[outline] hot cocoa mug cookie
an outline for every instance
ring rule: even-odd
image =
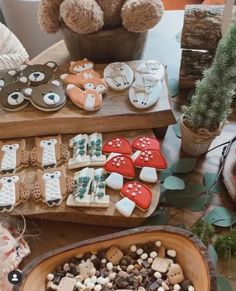
[[[24,76],[21,76],[16,82],[10,83],[2,88],[0,88],[0,105],[4,110],[9,111],[17,111],[22,109],[28,105],[29,101],[27,100],[22,92],[23,89],[29,84],[29,80]]]
[[[18,175],[11,175],[5,176],[0,179],[0,212],[11,212],[16,206],[22,202],[23,202],[27,201],[30,195],[30,187],[26,184],[24,182],[24,176],[25,175],[22,174]]]
[[[55,167],[59,165],[64,161],[68,160],[70,155],[69,151],[66,145],[63,144],[60,135],[56,136],[40,137],[35,138],[35,146],[31,151],[30,156],[30,160],[31,164],[40,166],[40,167],[44,168]]]
[[[58,80],[54,80],[50,82],[50,83],[35,87],[30,87],[23,89],[23,93],[26,99],[27,99],[31,102],[33,106],[42,111],[50,112],[52,111],[56,111],[60,109],[65,105],[66,101],[66,97],[59,81]]]
[[[13,173],[19,169],[23,167],[27,167],[29,164],[29,153],[26,151],[25,146],[25,140],[23,139],[19,141],[14,141],[4,142],[4,143],[0,141],[0,172],[4,174],[9,173]]]
[[[37,201],[41,201],[45,203],[50,207],[56,206],[60,205],[69,193],[73,192],[74,188],[74,183],[73,178],[66,176],[64,166],[59,168],[55,169],[44,170],[46,171],[38,170],[37,173],[37,182],[33,185],[32,189],[32,193],[33,199]]]

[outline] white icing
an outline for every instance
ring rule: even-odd
[[[126,197],[122,199],[116,203],[116,208],[122,215],[126,217],[130,217],[131,216],[134,209],[136,205],[135,202],[132,201]]]
[[[143,167],[140,173],[140,179],[145,182],[152,183],[156,183],[158,179],[156,170],[155,168],[147,167]]]
[[[94,94],[87,94],[86,100],[85,103],[85,109],[89,111],[93,111],[94,110],[96,97],[95,98]]]
[[[1,163],[1,171],[14,170],[16,169],[17,161],[17,151],[19,148],[20,147],[19,144],[13,144],[11,145],[4,145],[2,148],[3,153],[4,151],[3,157]]]
[[[123,186],[123,178],[120,174],[114,173],[112,173],[106,180],[106,185],[110,188],[116,190],[120,190]]]
[[[38,72],[34,72],[29,75],[29,80],[35,82],[40,82],[44,80],[45,78],[45,74],[42,72],[36,71]]]
[[[19,177],[17,176],[14,176],[10,177],[5,177],[1,178],[0,183],[1,188],[0,193],[0,206],[13,206],[16,202],[16,191],[15,184],[19,181]]]
[[[54,93],[47,93],[43,98],[44,103],[47,105],[54,105],[60,102],[60,96],[58,94]]]
[[[9,105],[15,106],[20,104],[24,102],[25,100],[24,95],[20,92],[14,92],[10,94],[7,99]]]
[[[57,163],[56,156],[56,152],[55,145],[57,144],[57,140],[55,139],[52,139],[48,140],[42,140],[40,143],[40,147],[44,148],[43,149],[42,158],[42,163],[43,167],[52,165],[56,165]]]
[[[61,200],[62,198],[60,181],[61,173],[60,171],[56,171],[52,173],[44,173],[43,176],[44,183],[45,189],[45,197],[46,201]]]

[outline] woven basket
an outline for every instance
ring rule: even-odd
[[[181,146],[183,152],[190,156],[197,157],[207,152],[212,142],[221,132],[220,127],[215,131],[211,132],[206,129],[202,128],[195,132],[185,126],[184,121],[184,116],[182,116],[181,119],[180,126],[182,135]]]

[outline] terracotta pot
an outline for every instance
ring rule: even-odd
[[[193,234],[188,231],[178,228],[167,226],[147,226],[113,234],[111,234],[70,245],[66,247],[52,251],[36,259],[23,270],[23,281],[21,286],[16,286],[13,291],[30,291],[34,290],[41,291],[45,291],[46,278],[47,274],[52,272],[55,268],[64,263],[74,256],[79,253],[92,252],[107,248],[113,245],[116,245],[122,248],[127,248],[133,244],[143,244],[151,241],[160,240],[167,249],[174,249],[177,253],[177,261],[179,262],[183,269],[185,276],[192,280],[194,286],[196,291],[216,291],[217,288],[216,273],[214,266],[210,259],[207,249],[200,240],[196,238]]]
[[[211,132],[206,129],[202,128],[197,130],[198,131],[193,131],[187,127],[184,123],[184,116],[181,117],[180,125],[182,136],[181,143],[181,147],[184,153],[185,153],[190,156],[197,157],[207,152],[212,142],[215,138],[216,136],[220,135],[221,131],[221,127],[219,127],[216,131],[212,132]]]
[[[128,61],[141,59],[146,45],[147,36],[148,32],[142,33],[135,33],[127,31],[126,29],[122,27],[114,29],[100,31],[96,33],[88,34],[80,34],[76,33],[71,30],[63,23],[61,25],[62,32],[64,37],[65,43],[70,53],[71,57],[75,60],[87,58],[97,63],[106,63],[116,61]]]

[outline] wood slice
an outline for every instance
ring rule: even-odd
[[[60,206],[51,208],[42,202],[36,202],[30,199],[25,203],[20,204],[10,215],[18,216],[20,212],[26,216],[43,219],[74,222],[98,225],[102,225],[122,227],[131,227],[139,225],[154,212],[158,204],[160,196],[160,184],[159,182],[155,184],[150,184],[144,183],[151,189],[153,193],[151,205],[148,211],[144,212],[136,208],[131,217],[128,218],[121,215],[115,208],[115,203],[122,198],[118,192],[107,187],[107,194],[110,195],[111,202],[109,208],[104,209],[80,207],[81,208],[73,207],[69,207],[65,205],[65,200]],[[114,137],[125,137],[130,141],[139,136],[153,136],[153,132],[150,130],[143,130],[137,131],[131,131],[115,133],[108,133],[103,135],[103,143],[104,143]],[[36,171],[37,167],[30,167],[25,170],[26,182],[33,183],[36,179]],[[32,148],[34,141],[32,138],[28,138],[26,143],[28,150]],[[67,135],[62,137],[64,143],[68,145],[69,141],[73,136]],[[77,170],[68,170],[67,174],[72,176]],[[136,178],[138,181],[139,173],[139,169],[136,172]],[[126,182],[130,180],[125,180]]]
[[[151,227],[149,226],[103,236],[73,244],[63,248],[55,250],[41,256],[28,265],[23,271],[23,276],[24,280],[21,286],[15,287],[13,291],[31,291],[34,285],[34,290],[41,291],[45,291],[46,280],[47,274],[52,272],[58,266],[66,262],[71,258],[80,253],[90,252],[108,248],[113,245],[116,245],[123,249],[127,249],[131,244],[144,244],[151,241],[160,240],[167,249],[174,249],[177,253],[177,261],[183,269],[185,276],[192,281],[196,291],[216,291],[217,287],[216,272],[213,264],[210,259],[207,249],[193,234],[188,231],[179,228],[164,226],[159,226]]]
[[[225,185],[227,187],[229,195],[230,195],[232,199],[236,204],[236,181],[234,177],[236,176],[236,142],[234,142],[228,155],[226,160],[223,172],[223,176]]]
[[[7,112],[0,108],[0,134],[1,138],[11,138],[50,135],[57,134],[75,134],[79,132],[84,133],[91,133],[95,131],[100,132],[112,132],[125,130],[142,129],[165,127],[176,122],[175,118],[172,111],[172,106],[171,99],[168,95],[168,88],[165,86],[162,94],[158,102],[151,108],[144,110],[137,109],[131,105],[128,96],[128,90],[121,92],[117,92],[110,90],[104,97],[102,108],[96,112],[88,112],[76,107],[69,99],[62,109],[54,113],[48,113],[37,110],[31,105],[17,112]],[[98,65],[94,69],[102,75],[105,65]],[[127,63],[135,70],[140,61]],[[63,66],[58,73],[56,77],[68,70],[67,66]]]

